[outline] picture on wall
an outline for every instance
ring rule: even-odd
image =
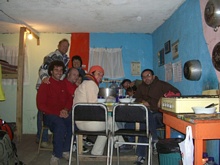
[[[170,40],[168,41],[164,44],[164,50],[165,54],[169,53],[171,51],[170,46]]]
[[[158,53],[158,66],[160,66],[164,65],[165,62],[164,57],[164,49],[161,49]]]
[[[179,55],[178,50],[178,46],[179,40],[178,40],[172,44],[172,54],[173,60],[177,58],[178,58]]]

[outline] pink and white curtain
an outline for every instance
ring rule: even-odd
[[[124,76],[124,71],[122,57],[122,49],[120,48],[90,48],[89,61],[89,68],[94,65],[98,65],[102,66],[105,72],[104,78],[114,79],[123,78]]]

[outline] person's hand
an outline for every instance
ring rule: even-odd
[[[157,106],[158,104],[158,108],[162,108],[161,107],[162,96],[159,100]]]
[[[65,109],[64,109],[60,111],[60,113],[59,117],[63,118],[67,118],[69,115],[67,110]]]
[[[133,87],[135,84],[135,82],[132,82],[128,85],[131,87]]]
[[[151,106],[150,105],[147,101],[143,100],[142,102],[144,106],[145,105],[147,107]]]
[[[46,78],[43,78],[42,82],[48,84],[50,84],[49,79],[49,77],[44,77]]]

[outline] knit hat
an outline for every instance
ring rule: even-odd
[[[95,65],[91,67],[89,71],[89,74],[93,74],[91,73],[97,71],[103,72],[104,75],[104,70],[101,66],[97,65]]]

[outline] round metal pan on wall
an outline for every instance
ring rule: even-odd
[[[187,61],[184,65],[184,77],[189,80],[194,81],[195,81],[199,80],[201,76],[202,70],[201,64],[199,60],[189,60],[191,61]]]
[[[213,50],[212,55],[212,62],[216,70],[220,71],[220,42],[216,44]]]
[[[208,26],[209,24],[209,26],[214,28],[214,31],[217,31],[220,25],[220,12],[219,14],[220,6],[220,1],[218,0],[209,0],[206,5],[204,13],[204,17],[207,24]]]

